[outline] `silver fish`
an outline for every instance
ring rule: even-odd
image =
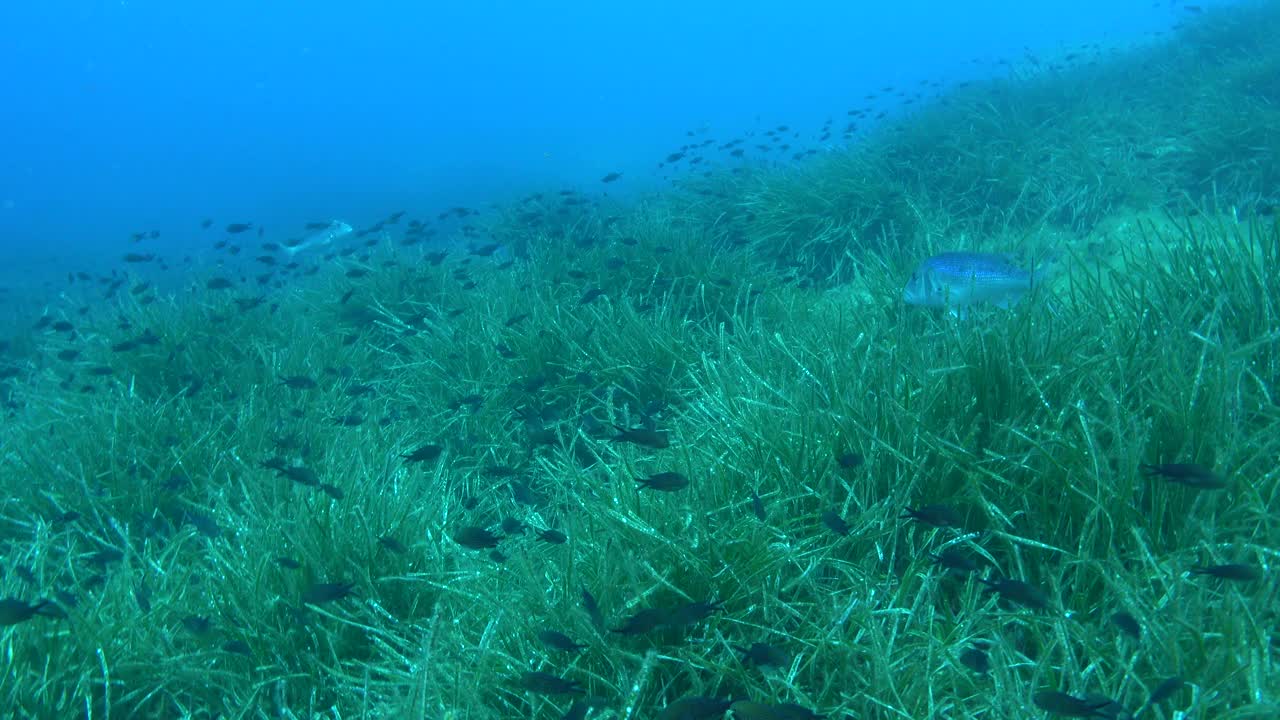
[[[352,233],[353,229],[350,225],[342,221],[334,220],[326,227],[316,231],[299,239],[286,241],[283,245],[283,250],[291,256],[313,248],[325,246],[340,238]]]
[[[971,306],[988,303],[1004,308],[1010,307],[1044,280],[1048,267],[1043,267],[1032,273],[1016,265],[1006,255],[969,252],[948,252],[929,257],[919,265],[904,288],[903,299],[908,305],[946,308],[961,314]]]

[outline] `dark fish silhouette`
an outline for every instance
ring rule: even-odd
[[[1198,566],[1191,568],[1190,573],[1196,575],[1206,575],[1221,579],[1242,582],[1256,581],[1262,579],[1262,572],[1260,568],[1251,565],[1235,563],[1210,566]]]
[[[49,600],[40,600],[33,604],[29,604],[16,598],[2,598],[0,602],[0,626],[11,626],[28,620],[38,615],[48,617],[62,618],[66,615]]]
[[[582,694],[585,693],[579,682],[568,680],[548,673],[538,672],[523,672],[517,683],[519,687],[529,692],[544,695]]]
[[[1036,707],[1053,715],[1064,717],[1105,717],[1099,709],[1109,706],[1112,701],[1108,699],[1096,700],[1079,698],[1057,691],[1039,691],[1034,694],[1032,699]]]
[[[475,550],[496,548],[501,538],[484,528],[473,526],[466,526],[456,530],[452,537],[454,541],[466,548]]]
[[[659,491],[670,492],[681,490],[689,486],[690,482],[686,476],[676,472],[669,471],[654,474],[646,478],[637,478],[636,480],[640,487]]]
[[[1226,488],[1226,482],[1209,468],[1198,464],[1165,463],[1167,464],[1143,464],[1139,466],[1142,473],[1148,477],[1157,477],[1171,483],[1184,485],[1191,488],[1205,490]]]
[[[302,603],[316,605],[328,603],[349,597],[353,594],[354,583],[314,583],[303,591],[301,598]]]
[[[1049,608],[1050,600],[1048,594],[1038,587],[1022,581],[1005,578],[998,578],[994,579],[980,579],[982,583],[988,586],[987,592],[994,592],[1003,600],[1009,601],[1035,610],[1044,610]]]
[[[563,652],[578,652],[587,648],[589,646],[583,644],[577,643],[564,633],[555,630],[548,629],[538,632],[537,637],[541,643],[550,649]]]

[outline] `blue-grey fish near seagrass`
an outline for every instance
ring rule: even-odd
[[[326,226],[302,238],[286,241],[283,245],[283,249],[291,256],[311,249],[325,246],[352,233],[354,229],[349,224],[334,219]]]
[[[960,314],[973,305],[989,303],[1002,307],[1010,307],[1045,279],[1047,266],[1032,272],[1024,269],[1013,263],[1007,256],[999,254],[968,252],[947,252],[930,257],[919,265],[904,288],[903,297],[907,305],[948,308]]]

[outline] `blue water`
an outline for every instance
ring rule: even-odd
[[[1189,12],[1168,0],[1006,0],[964,3],[912,0],[881,4],[845,1],[607,2],[384,1],[360,4],[328,0],[187,2],[171,0],[43,0],[0,5],[0,134],[4,147],[0,187],[0,286],[38,288],[70,269],[104,271],[116,262],[131,232],[159,229],[164,250],[196,253],[210,241],[197,225],[202,218],[292,227],[311,220],[338,217],[358,226],[401,208],[425,217],[451,205],[485,206],[532,190],[568,187],[626,195],[659,190],[669,177],[655,165],[697,129],[720,140],[784,123],[803,133],[805,147],[839,147],[814,139],[821,123],[863,103],[862,97],[887,85],[913,93],[924,79],[942,84],[1003,74],[1090,42],[1116,48],[1148,40]],[[876,100],[878,109],[899,110],[891,94]],[[624,178],[605,187],[598,178],[615,170]]]

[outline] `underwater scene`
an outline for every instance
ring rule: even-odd
[[[712,63],[652,117],[565,117],[533,88],[519,98],[460,76],[438,93],[391,66],[363,106],[369,131],[324,155],[293,150],[332,142],[261,95],[208,97],[195,85],[219,78],[217,60],[145,111],[161,128],[141,165],[107,156],[130,115],[57,113],[16,101],[41,83],[14,63],[4,91],[12,122],[0,213],[0,718],[349,718],[641,720],[1280,718],[1280,2],[1143,2],[1162,27],[1106,40],[1023,42],[1002,56],[970,47],[963,66],[935,74],[876,63],[857,69],[870,85],[811,97],[792,120],[783,94],[737,123],[680,112],[722,71]],[[397,143],[448,105],[502,101],[508,136],[469,140],[464,122],[393,163],[380,149],[379,132]],[[363,82],[362,51],[338,47],[315,84]],[[802,7],[712,4],[693,32],[715,36],[721,13],[773,17]],[[195,35],[218,9],[139,2]],[[337,94],[303,111],[322,122],[363,104]],[[579,62],[607,104],[608,53]],[[465,46],[484,32],[444,21],[431,35]],[[793,37],[785,48],[754,47],[763,68],[807,42]],[[87,3],[79,27],[130,3]],[[678,4],[658,3],[669,15],[635,23],[682,23]],[[448,154],[483,141],[495,149],[485,158]],[[75,163],[107,168],[93,191]],[[513,61],[514,86],[544,74]],[[556,36],[536,36],[527,47],[558,53]],[[205,125],[173,121],[192,102]],[[987,10],[950,6],[954,23]],[[48,62],[82,65],[51,47]],[[333,171],[340,154],[364,165]]]

